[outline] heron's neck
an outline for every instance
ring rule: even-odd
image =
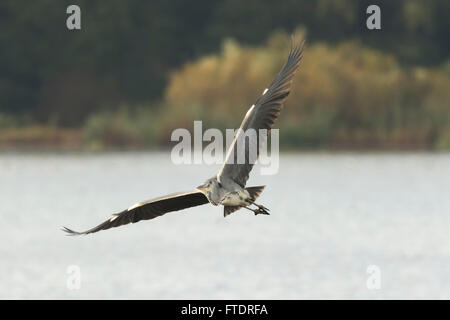
[[[218,205],[223,196],[221,190],[220,190],[221,188],[215,186],[215,187],[211,189],[208,193],[208,197],[210,202],[215,205]]]

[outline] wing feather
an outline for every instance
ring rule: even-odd
[[[280,113],[284,102],[289,94],[292,82],[301,60],[303,51],[304,41],[300,45],[292,46],[286,63],[269,87],[263,91],[263,93],[249,110],[243,120],[227,153],[226,159],[217,176],[220,182],[224,179],[230,179],[244,187],[255,162],[259,155],[260,148],[264,145],[266,138],[264,135],[259,135],[259,129],[265,129],[269,132]],[[249,129],[254,129],[257,134],[245,136]],[[243,147],[239,148],[240,143]]]
[[[180,192],[157,198],[147,201],[138,203],[126,210],[115,214],[109,219],[93,228],[83,232],[76,232],[63,226],[63,231],[67,232],[70,235],[77,235],[88,234],[124,225],[131,223],[135,223],[139,221],[152,219],[163,215],[167,213],[205,204],[209,202],[206,196],[199,190],[196,189],[188,192]]]

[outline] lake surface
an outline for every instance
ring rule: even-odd
[[[61,225],[84,231],[137,202],[177,191],[189,190],[215,174],[218,166],[184,165],[176,166],[170,162],[170,153],[128,153],[78,154],[0,153],[0,299],[90,299],[94,298],[117,299],[331,299],[431,298],[450,299],[450,154],[351,154],[305,153],[281,155],[278,175],[262,176],[255,169],[248,185],[268,184],[258,201],[271,209],[271,216],[256,216],[243,209],[223,219],[222,208],[207,205],[82,237],[67,237],[60,229]],[[79,282],[71,282],[78,273],[72,270],[79,270]]]

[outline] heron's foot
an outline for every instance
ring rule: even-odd
[[[269,209],[262,205],[261,205],[254,203],[253,203],[254,205],[258,207],[258,208],[254,210],[255,215],[262,214],[266,215],[270,215],[269,211],[270,211]]]
[[[262,214],[269,215],[269,212],[263,208],[259,208],[259,207],[255,209],[247,207],[243,207],[245,208],[253,212],[254,212],[255,215]]]
[[[255,209],[254,211],[255,215],[262,214],[266,215],[270,215],[271,214],[267,211],[263,209],[257,208],[259,209]]]
[[[254,205],[258,207],[258,208],[266,211],[270,211],[271,210],[266,207],[265,206],[254,203],[253,202]]]
[[[259,208],[252,212],[256,213],[255,214],[255,216],[259,214],[271,215],[270,214],[269,212],[270,210],[262,205],[256,203],[252,203]]]

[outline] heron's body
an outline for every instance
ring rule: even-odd
[[[211,191],[202,191],[206,195],[208,199],[213,205],[234,206],[248,206],[253,202],[248,191],[237,184],[231,181],[230,180],[228,185],[223,183],[219,184],[216,177],[212,178],[215,182],[212,184],[213,186]]]
[[[265,186],[245,187],[253,166],[259,155],[260,148],[265,142],[266,137],[257,135],[253,138],[246,138],[246,130],[265,130],[269,132],[280,113],[284,102],[289,94],[292,81],[302,56],[303,44],[299,46],[292,47],[287,61],[283,68],[271,84],[248,110],[234,139],[227,153],[226,159],[216,176],[209,179],[202,185],[191,191],[176,193],[135,204],[128,209],[116,214],[98,226],[84,232],[76,232],[67,228],[62,229],[72,235],[87,234],[143,220],[152,219],[170,212],[210,203],[215,206],[224,205],[224,217],[244,207],[256,214],[269,214],[267,208],[255,202],[263,190]],[[251,204],[257,208],[250,208]],[[251,150],[256,150],[254,155]]]
[[[237,206],[248,205],[252,203],[248,203],[250,196],[248,192],[242,187],[238,184],[233,181],[228,179],[220,183],[217,179],[217,176],[207,180],[202,186],[198,187],[199,190],[205,194],[211,204],[216,205],[233,206]],[[209,189],[205,188],[208,184]]]
[[[224,206],[241,206],[239,207],[251,205],[253,201],[251,201],[249,193],[245,189],[243,190],[238,190],[229,192],[221,199],[220,204]]]

